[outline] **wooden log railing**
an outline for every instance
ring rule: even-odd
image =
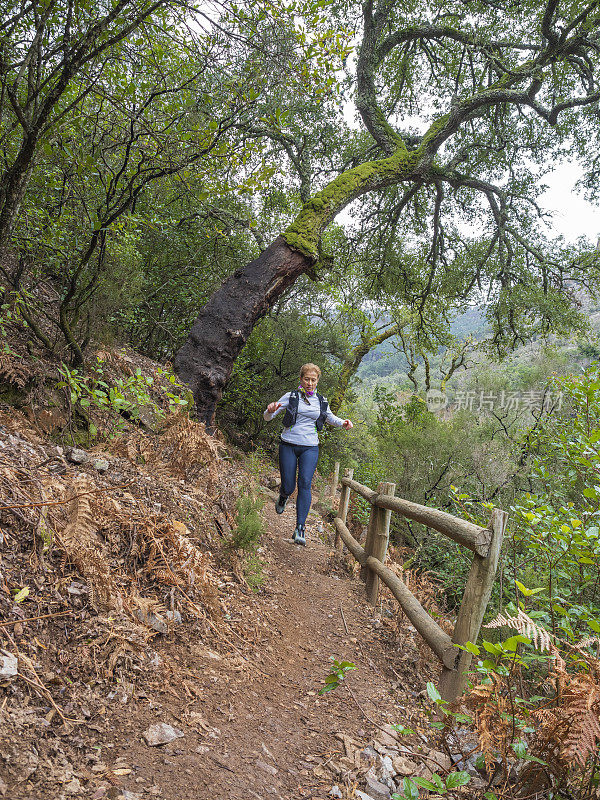
[[[410,621],[441,663],[440,693],[443,699],[451,701],[461,694],[472,657],[471,653],[456,646],[476,642],[495,579],[500,552],[507,520],[506,512],[494,508],[488,526],[484,528],[440,510],[417,504],[394,496],[395,484],[381,483],[375,491],[353,480],[353,470],[345,470],[341,483],[342,487],[338,515],[335,520],[335,545],[337,549],[342,541],[361,566],[361,576],[365,582],[368,602],[376,606],[380,580],[388,587]],[[473,560],[452,636],[445,632],[431,617],[401,579],[385,566],[389,535],[390,518],[392,511],[435,530],[472,551]],[[352,490],[370,503],[371,510],[364,549],[352,535],[345,524]]]

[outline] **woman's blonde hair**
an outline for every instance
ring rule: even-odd
[[[300,378],[302,379],[306,373],[310,371],[312,372],[316,372],[318,380],[321,375],[321,369],[316,365],[312,363],[307,363],[301,366],[300,373]]]

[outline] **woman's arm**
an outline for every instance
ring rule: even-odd
[[[291,392],[288,392],[277,401],[268,405],[266,410],[263,412],[263,416],[266,421],[269,421],[279,414],[283,410],[287,409]]]
[[[337,427],[342,427],[347,430],[351,429],[353,426],[352,422],[348,419],[343,419],[335,415],[328,406],[326,422],[331,425]]]

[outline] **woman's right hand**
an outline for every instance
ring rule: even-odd
[[[273,402],[268,405],[267,408],[268,413],[273,414],[280,408],[281,408],[281,403],[277,402]]]

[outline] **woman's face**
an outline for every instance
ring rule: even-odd
[[[305,390],[310,392],[315,390],[318,382],[318,376],[316,372],[309,370],[300,378],[300,384],[303,388]]]

